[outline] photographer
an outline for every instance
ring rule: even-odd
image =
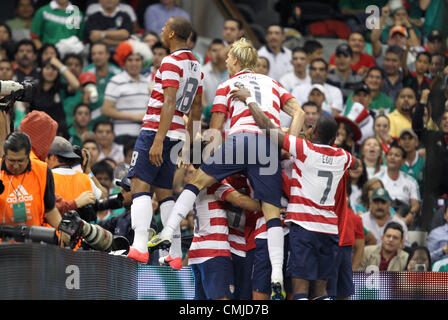
[[[51,144],[49,154],[46,160],[46,162],[52,170],[55,183],[55,192],[59,195],[66,201],[74,200],[76,204],[77,208],[82,207],[86,205],[95,203],[96,198],[93,192],[92,184],[87,174],[74,170],[72,167],[75,162],[80,159],[80,156],[74,153],[72,145],[64,138],[59,136],[56,136]]]
[[[0,220],[1,224],[14,225],[42,226],[46,222],[52,227],[57,228],[61,220],[60,214],[55,205],[55,197],[53,176],[49,167],[44,163],[36,159],[30,158],[31,146],[31,141],[28,135],[22,132],[15,132],[8,135],[3,144],[4,156],[1,163],[1,171],[0,176],[3,183],[3,191],[0,197]],[[68,243],[68,235],[61,233],[61,239],[63,243]]]

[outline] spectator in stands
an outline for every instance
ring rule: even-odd
[[[150,92],[151,92],[155,83],[155,76],[159,68],[164,57],[168,55],[169,51],[166,47],[165,48],[161,42],[158,42],[153,45],[152,49],[153,53],[153,61],[152,65],[149,70],[149,73],[145,72],[144,76],[145,75],[149,81],[149,85],[148,85]]]
[[[114,142],[115,137],[114,132],[114,124],[109,120],[101,120],[96,123],[93,129],[95,135],[95,139],[99,146],[99,155],[97,161],[100,161],[106,158],[110,158],[118,163],[124,161],[123,150],[123,145],[118,144]]]
[[[285,41],[285,36],[283,28],[279,25],[271,25],[267,28],[267,32],[265,37],[267,44],[261,47],[258,51],[258,55],[268,58],[270,66],[269,76],[275,80],[280,82],[280,78],[285,74],[294,69],[291,63],[292,58],[292,54],[291,50],[283,46],[283,42]]]
[[[107,159],[103,159],[92,166],[92,171],[96,178],[98,179],[102,186],[106,188],[109,192],[112,191],[113,187],[113,169],[111,165],[107,162]]]
[[[320,84],[325,88],[325,94],[326,100],[322,106],[322,110],[334,115],[338,115],[342,112],[343,108],[343,98],[342,93],[340,89],[325,82],[328,76],[328,66],[327,62],[323,59],[316,59],[311,62],[310,67],[310,72],[311,84],[302,84],[294,88],[291,94],[297,99],[300,104],[302,104],[306,101],[311,90],[312,84]]]
[[[387,17],[390,11],[393,22],[392,26],[386,26],[382,25],[383,28],[381,34],[381,43],[386,44],[391,28],[396,26],[400,26],[406,28],[409,38],[409,46],[421,46],[421,38],[422,34],[418,27],[415,26],[411,23],[406,7],[400,6],[394,8],[389,6],[391,9],[382,11],[382,16]]]
[[[304,129],[306,132],[306,129],[312,128],[316,125],[317,121],[321,114],[321,110],[319,106],[315,103],[311,101],[306,101],[302,106],[303,111],[305,112]]]
[[[69,127],[68,132],[70,136],[70,140],[69,140],[72,145],[76,145],[81,146],[82,144],[82,136],[87,132],[89,132],[89,124],[91,120],[91,110],[89,106],[82,103],[75,107],[73,114],[73,124]]]
[[[436,78],[437,76],[441,76],[444,69],[447,63],[446,64],[447,59],[445,55],[441,54],[433,54],[431,57],[431,63],[429,69],[429,77],[432,79]]]
[[[328,72],[327,83],[334,86],[339,88],[342,91],[343,98],[344,105],[349,95],[359,86],[363,79],[363,77],[355,72],[351,67],[354,56],[352,49],[348,44],[342,44],[336,47],[334,59],[335,67]]]
[[[224,42],[220,39],[213,39],[210,44],[207,51],[207,55],[209,58],[209,62],[207,62],[202,70],[204,74],[203,85],[203,89],[204,93],[203,98],[205,100],[203,104],[203,114],[208,115],[207,119],[211,116],[210,111],[212,106],[216,91],[219,85],[219,84],[223,82],[229,78],[227,67],[225,62],[226,60],[226,52]]]
[[[196,31],[193,29],[191,33],[189,38],[187,40],[187,48],[191,50],[193,54],[202,66],[204,64],[204,60],[199,53],[194,50],[195,46],[196,46],[197,40],[198,35]]]
[[[336,116],[335,119],[338,124],[338,128],[336,138],[334,144],[339,147],[353,154],[357,153],[359,147],[358,142],[362,135],[358,125],[353,121],[347,117],[343,116]]]
[[[96,140],[87,138],[89,139],[87,139],[82,141],[82,149],[86,149],[88,151],[91,163],[93,166],[96,162],[97,163],[99,155],[100,149],[100,147]]]
[[[382,154],[383,154],[379,140],[374,136],[365,139],[362,144],[360,149],[362,160],[364,163],[366,170],[368,179],[373,178],[375,174],[376,174],[380,171],[382,162]]]
[[[86,38],[90,40],[91,43],[101,42],[106,44],[111,52],[115,50],[119,43],[128,39],[133,32],[133,25],[130,16],[124,11],[122,11],[118,8],[119,0],[98,0],[101,6],[101,10],[91,15],[87,21],[85,26]]]
[[[430,252],[431,259],[433,263],[448,257],[448,206],[445,206],[444,211],[444,218],[445,222],[444,224],[433,229],[429,233],[427,239],[427,246]]]
[[[97,81],[98,101],[95,103],[91,103],[90,106],[92,110],[92,119],[94,122],[100,119],[104,119],[104,117],[101,117],[101,108],[103,104],[104,100],[104,96],[106,87],[111,78],[122,71],[119,67],[109,61],[110,57],[110,54],[107,48],[106,44],[99,42],[91,45],[90,52],[90,56],[92,63],[87,66],[83,69],[83,72],[91,72],[95,74]]]
[[[47,43],[46,43],[39,49],[38,54],[38,65],[41,69],[42,68],[43,62],[48,60],[54,57],[60,60],[60,55],[57,49],[53,44]]]
[[[382,91],[392,99],[394,100],[397,98],[398,94],[403,87],[403,73],[401,69],[401,63],[403,56],[403,51],[400,47],[396,46],[390,46],[386,51],[385,55],[384,68],[385,74],[386,74],[382,88]]]
[[[55,44],[64,39],[74,36],[80,40],[84,40],[84,18],[83,13],[78,11],[74,13],[75,10],[69,0],[52,0],[50,3],[38,9],[33,18],[31,29],[31,36],[37,48],[40,49],[43,44],[48,43]]]
[[[255,67],[255,73],[263,74],[264,75],[268,75],[269,73],[270,67],[270,63],[267,57],[259,56]]]
[[[411,109],[415,106],[417,102],[415,92],[410,88],[404,88],[400,90],[395,102],[396,108],[395,110],[387,115],[390,121],[390,134],[393,139],[398,139],[400,132],[404,129],[412,127],[411,118]]]
[[[144,18],[144,26],[146,31],[153,31],[160,34],[165,23],[170,17],[179,15],[184,17],[189,20],[190,20],[189,14],[181,8],[175,5],[175,0],[160,0],[160,3],[153,4],[147,7],[145,11]]]
[[[407,263],[406,271],[414,272],[419,271],[431,271],[432,263],[431,256],[429,251],[427,247],[423,246],[418,246],[414,248],[413,248],[411,252],[409,253],[409,257]]]
[[[318,84],[313,84],[309,93],[308,97],[308,101],[316,104],[320,110],[319,114],[325,113],[326,114],[330,115],[330,113],[321,109],[323,105],[326,100],[326,91],[324,87],[322,85]]]
[[[420,210],[420,194],[417,182],[413,177],[400,170],[406,158],[406,153],[403,148],[397,145],[392,145],[386,155],[386,167],[382,167],[381,171],[374,176],[378,178],[383,182],[384,186],[394,203],[393,205],[398,214],[398,218],[402,219],[406,224],[407,226],[411,226]]]
[[[117,9],[119,11],[124,12],[129,16],[131,21],[133,25],[133,28],[132,33],[137,33],[139,26],[136,13],[135,12],[132,6],[126,3],[121,2],[118,0],[118,4]],[[102,4],[100,3],[90,3],[87,8],[85,13],[86,19],[86,21],[93,15],[97,13],[102,11]]]
[[[436,30],[445,31],[443,36],[447,36],[445,25],[446,27],[446,23],[447,13],[448,7],[446,1],[440,0],[431,0],[429,1],[420,1],[420,6],[424,13],[424,22],[422,27],[424,36],[429,36],[430,32],[435,29]]]
[[[307,56],[307,62],[309,67],[311,63],[311,62],[316,59],[323,59],[324,55],[323,54],[323,46],[319,41],[315,40],[306,40],[303,47]]]
[[[291,63],[293,67],[293,70],[285,74],[280,78],[280,82],[284,88],[290,92],[292,92],[293,88],[301,84],[306,83],[311,83],[311,79],[308,74],[307,67],[308,66],[307,59],[307,55],[304,49],[300,47],[297,47],[292,50],[292,58]]]
[[[375,137],[381,142],[381,146],[383,153],[387,153],[391,145],[394,140],[390,135],[390,120],[385,114],[381,113],[375,117],[374,126]]]
[[[152,31],[148,31],[144,33],[141,38],[142,42],[146,43],[152,50],[154,46],[154,45],[159,42],[160,42],[160,38],[158,34],[156,32]]]
[[[372,246],[366,246],[364,249],[364,254],[360,266],[358,270],[363,271],[370,271],[373,265],[377,271],[405,271],[407,264],[409,254],[405,251],[401,249],[403,245],[405,234],[404,228],[399,224],[395,222],[389,222],[384,229],[384,233],[381,238],[381,244]]]
[[[364,76],[368,70],[376,65],[373,57],[368,54],[364,52],[365,48],[365,40],[363,35],[359,32],[355,32],[350,34],[347,41],[347,45],[351,48],[352,54],[350,64],[350,68],[354,71],[361,76]],[[332,69],[336,67],[336,63],[335,59],[337,54],[333,54],[330,59],[329,68]]]
[[[83,64],[83,59],[79,54],[70,53],[65,55],[63,61],[64,65],[67,66],[68,70],[80,81],[81,88],[71,93],[64,90],[62,93],[62,100],[64,109],[66,116],[66,122],[68,127],[71,127],[73,123],[73,117],[74,111],[77,106],[82,103],[89,104],[89,93],[83,89],[83,78],[79,76],[82,74]]]
[[[146,44],[139,41],[128,41],[118,44],[114,58],[123,70],[120,74],[112,77],[106,88],[104,102],[102,109],[103,115],[112,119],[114,126],[114,132],[117,142],[121,144],[125,144],[127,140],[137,137],[141,127],[141,123],[147,109],[150,92],[145,77],[140,74],[143,68],[143,64],[152,59],[152,53]]]
[[[357,214],[361,216],[369,210],[370,199],[374,190],[377,189],[384,188],[384,186],[380,179],[375,178],[371,178],[366,181],[362,187],[362,191],[360,201],[356,206],[355,204],[356,212]]]
[[[362,189],[364,185],[368,180],[367,172],[364,164],[362,160],[359,159],[355,160],[359,162],[357,169],[349,169],[350,187],[350,194],[349,201],[351,209],[356,212],[357,205],[361,204]]]
[[[18,82],[22,82],[26,81],[32,83],[37,82],[39,77],[39,73],[36,67],[37,55],[37,50],[32,40],[25,39],[20,41],[17,45],[15,55],[15,63],[16,67],[14,71],[14,75],[13,80]]]
[[[32,0],[16,0],[15,3],[15,7],[16,17],[12,19],[6,20],[5,24],[6,23],[10,28],[12,32],[12,39],[17,42],[23,39],[31,39],[30,32],[31,26],[35,10],[34,3]]]
[[[448,51],[446,45],[446,39],[440,31],[435,29],[430,32],[427,38],[427,42],[425,47],[423,48],[431,55],[438,53],[443,55],[448,56]]]
[[[406,158],[404,163],[400,169],[404,172],[413,177],[417,182],[419,186],[419,190],[423,190],[424,172],[426,161],[426,159],[420,156],[417,150],[419,143],[418,137],[414,131],[410,128],[403,130],[400,134],[398,144],[405,150],[406,154]]]
[[[403,82],[404,86],[412,88],[416,95],[417,100],[420,100],[420,97],[423,90],[430,88],[431,84],[431,79],[427,75],[429,69],[431,57],[427,52],[423,51],[423,52],[418,53],[415,63],[415,72],[411,72],[407,69],[405,61],[407,55],[404,55],[404,60],[402,64],[402,68],[404,73],[404,77]]]
[[[12,62],[7,60],[0,60],[0,80],[12,80],[12,79],[14,75],[13,69]]]
[[[381,91],[384,83],[384,74],[382,70],[378,67],[374,67],[368,70],[364,80],[365,84],[367,85],[370,91],[370,95],[371,99],[368,109],[369,111],[373,111],[375,115],[378,115],[381,110],[386,114],[393,111],[395,109],[394,102],[390,97]],[[348,109],[352,107],[353,101],[352,102],[353,93],[349,95],[346,104]]]
[[[68,69],[62,62],[55,57],[46,60],[43,64],[40,74],[38,86],[33,87],[32,101],[30,103],[30,111],[36,110],[45,112],[58,122],[59,126],[59,131],[63,136],[68,137],[67,126],[65,120],[66,117],[62,103],[61,94],[61,90],[65,89],[69,92],[73,92],[79,89],[80,85],[78,80]],[[61,76],[66,80],[66,84],[61,82]]]
[[[244,31],[242,22],[240,20],[232,18],[227,18],[224,22],[222,30],[222,36],[224,43],[225,47],[230,45],[234,42],[239,39],[244,35]]]
[[[3,23],[0,23],[0,44],[2,44],[12,40],[12,33],[10,28],[7,24]]]

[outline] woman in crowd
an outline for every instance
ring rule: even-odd
[[[363,161],[365,165],[365,169],[367,173],[369,179],[373,178],[374,175],[379,172],[381,167],[382,161],[382,153],[381,144],[377,138],[373,136],[366,139],[363,143],[361,147],[361,156]]]
[[[384,154],[387,153],[393,140],[389,133],[390,127],[390,121],[388,117],[383,113],[381,113],[375,118],[374,125],[374,130],[376,138],[381,142],[381,147],[383,151]]]

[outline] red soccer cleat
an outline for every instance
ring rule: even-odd
[[[146,253],[141,252],[135,248],[131,246],[129,250],[129,252],[127,256],[128,258],[144,263],[148,263],[149,257],[149,252],[144,252]]]
[[[179,270],[182,269],[182,259],[179,257],[175,258],[171,258],[171,257],[169,254],[168,256],[159,258],[159,263],[163,265],[170,265],[171,267],[171,268]]]

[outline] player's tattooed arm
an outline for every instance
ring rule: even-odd
[[[283,145],[283,142],[285,137],[285,133],[277,127],[274,124],[267,115],[263,112],[255,101],[249,101],[248,106],[251,113],[256,123],[261,129],[266,130],[266,134],[276,137],[279,145]],[[231,91],[231,98],[234,99],[236,98],[246,103],[247,105],[247,98],[251,97],[249,89],[239,87],[239,89],[235,89]]]

